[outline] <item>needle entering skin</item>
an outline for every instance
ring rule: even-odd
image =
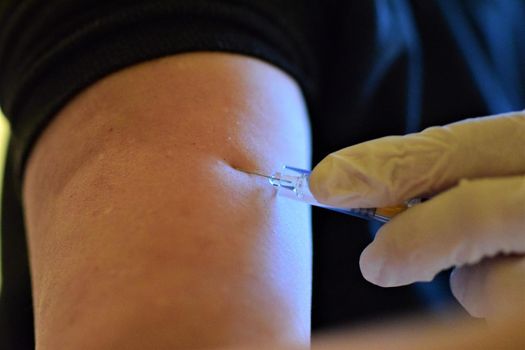
[[[238,170],[251,175],[262,177],[269,180],[269,183],[277,189],[277,193],[281,196],[313,205],[369,220],[373,220],[384,223],[388,221],[398,214],[404,211],[410,206],[416,205],[425,199],[417,198],[411,199],[408,206],[406,203],[395,206],[383,208],[356,208],[334,207],[329,206],[322,203],[318,202],[310,191],[309,184],[309,179],[310,171],[288,166],[284,166],[281,171],[273,173],[271,176],[253,171],[248,171],[236,168]]]
[[[268,179],[272,179],[272,177],[267,175],[261,174],[256,172],[243,170],[241,169],[236,169],[239,170],[248,174],[254,175],[266,178]]]

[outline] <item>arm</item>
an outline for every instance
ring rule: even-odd
[[[236,55],[212,53],[194,53],[175,56],[142,64],[114,74],[86,90],[60,112],[38,141],[29,160],[24,181],[23,195],[30,250],[34,297],[37,346],[41,349],[145,349],[202,348],[261,342],[309,342],[311,272],[309,211],[300,204],[280,202],[266,186],[235,168],[271,170],[286,162],[309,167],[309,131],[304,103],[297,85],[284,73],[261,61]]]

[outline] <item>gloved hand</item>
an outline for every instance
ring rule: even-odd
[[[513,313],[525,318],[525,112],[517,112],[488,117],[471,119],[441,127],[433,127],[416,134],[386,137],[362,143],[330,154],[314,168],[310,178],[310,186],[313,194],[320,202],[341,207],[378,207],[394,205],[415,197],[432,196],[429,200],[413,207],[398,215],[380,229],[374,241],[362,253],[360,261],[361,270],[365,278],[371,282],[384,287],[405,285],[417,281],[430,281],[439,271],[455,266],[451,279],[452,292],[465,308],[474,316],[499,318]]]

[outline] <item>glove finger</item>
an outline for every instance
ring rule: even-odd
[[[390,136],[362,143],[330,154],[314,168],[310,177],[310,186],[313,194],[320,202],[339,207],[374,207],[398,204],[408,199],[425,194],[436,193],[453,186],[461,179],[525,174],[525,148],[522,143],[525,138],[525,112],[516,112],[496,116],[471,119],[441,127],[432,127],[421,132],[404,136]]]
[[[491,322],[496,322],[519,316],[525,321],[525,256],[520,256],[497,257],[485,259],[477,264],[464,266],[454,269],[450,279],[452,292],[456,298],[471,315],[477,317],[485,317]]]
[[[440,271],[450,267],[476,263],[485,257],[490,257],[500,253],[525,253],[525,177],[515,177],[473,180],[463,180],[458,186],[443,193],[400,214],[380,229],[375,239],[362,253],[360,263],[363,276],[371,282],[381,286],[396,286],[408,284],[417,281],[429,281]]]
[[[484,291],[485,281],[487,273],[487,269],[486,260],[485,260],[477,264],[458,267],[453,270],[450,276],[450,284],[453,295],[464,308],[468,311],[471,316],[481,318],[486,316],[486,310]]]

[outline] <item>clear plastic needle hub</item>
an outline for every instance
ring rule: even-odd
[[[410,205],[404,204],[398,206],[385,208],[343,208],[328,206],[317,201],[310,191],[309,182],[310,171],[289,166],[284,166],[281,172],[276,172],[270,176],[257,173],[249,172],[249,173],[267,178],[270,184],[277,188],[279,196],[285,197],[320,207],[369,220],[374,220],[382,222],[386,222],[396,215],[415,203],[412,199]]]

